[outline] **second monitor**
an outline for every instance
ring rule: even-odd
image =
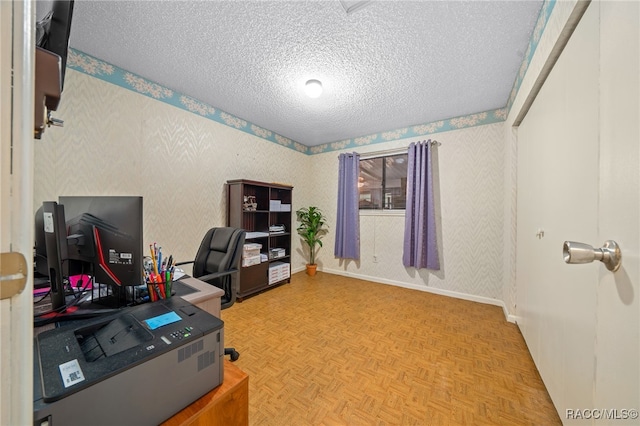
[[[94,278],[96,283],[120,286],[135,286],[143,284],[143,198],[138,196],[59,196],[59,203],[64,206],[69,244],[68,253],[69,259],[92,263]]]

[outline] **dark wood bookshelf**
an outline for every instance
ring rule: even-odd
[[[266,260],[259,263],[241,267],[237,297],[240,301],[244,298],[269,289],[281,284],[290,282],[291,242],[293,217],[292,198],[292,186],[276,183],[269,183],[243,179],[227,181],[227,226],[246,229],[247,235],[244,245],[253,243],[261,245],[260,253],[266,255]],[[276,226],[284,226],[284,232],[270,232],[270,228]]]

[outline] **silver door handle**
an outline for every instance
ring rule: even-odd
[[[594,248],[590,245],[577,242],[565,241],[563,245],[563,257],[565,262],[569,264],[578,264],[589,263],[598,260],[604,263],[608,270],[614,272],[618,270],[621,264],[621,252],[617,243],[612,240],[607,240],[602,248]]]

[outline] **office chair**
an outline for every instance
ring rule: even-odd
[[[179,262],[175,265],[193,264],[192,276],[200,280],[216,286],[225,292],[221,299],[221,309],[229,308],[235,303],[238,285],[238,278],[242,252],[246,233],[243,229],[227,227],[211,228],[205,235],[193,261]],[[225,348],[225,355],[230,355],[231,361],[238,360],[239,354],[234,348]]]

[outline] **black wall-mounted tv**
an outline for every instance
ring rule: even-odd
[[[36,45],[41,48],[57,55],[61,57],[60,84],[60,92],[63,89],[67,58],[68,54],[69,38],[72,20],[74,4],[74,0],[55,0],[51,2],[38,2],[37,8],[45,8],[50,5],[47,14],[36,24]]]

